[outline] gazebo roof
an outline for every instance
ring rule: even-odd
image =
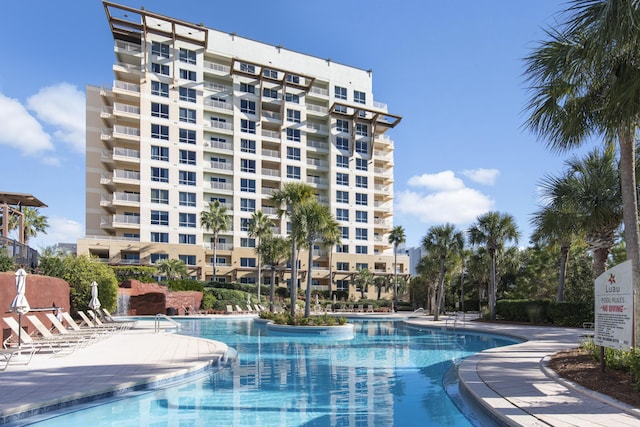
[[[12,206],[16,206],[43,207],[47,207],[47,205],[39,200],[34,196],[30,194],[18,193],[4,192],[0,192],[0,204],[4,205],[5,204]]]

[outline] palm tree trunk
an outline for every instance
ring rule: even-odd
[[[310,314],[311,289],[312,281],[312,273],[313,251],[313,241],[309,241],[309,246],[308,261],[307,282],[306,296],[305,307],[305,317],[309,318]]]
[[[397,249],[398,245],[396,243],[394,246],[394,305],[395,311],[398,311],[398,292],[397,273]]]
[[[259,304],[261,301],[261,257],[259,253],[258,254],[258,258],[257,285],[257,298]],[[259,242],[258,245],[259,247]]]
[[[496,320],[496,257],[496,253],[495,249],[490,249],[490,260],[491,258],[490,275],[489,294],[488,296],[489,300],[490,320]]]
[[[276,268],[272,266],[271,270],[271,274],[270,293],[270,312],[274,313],[274,309],[275,289],[275,282]]]
[[[560,250],[561,252],[561,260],[559,272],[559,279],[557,293],[557,302],[562,302],[564,298],[564,291],[566,275],[567,267],[567,263],[569,252],[569,246],[562,246]]]
[[[217,258],[217,234],[214,233],[213,246],[213,282],[217,282],[217,268],[216,270],[217,262],[216,264]]]
[[[634,294],[634,341],[631,346],[637,346],[640,342],[640,232],[638,224],[638,206],[635,171],[635,137],[638,128],[633,124],[627,132],[623,132],[619,135],[621,188],[623,204],[623,210],[624,232],[627,255],[627,259],[630,259],[632,264],[632,275]]]
[[[332,261],[333,249],[331,245],[329,256],[329,277],[328,296],[331,301],[333,296],[332,291],[333,286]]]
[[[291,307],[290,308],[290,312],[292,316],[295,316],[295,312],[297,293],[297,275],[298,277],[297,268],[297,251],[295,239],[292,239],[291,270],[290,300]]]
[[[439,314],[441,310],[443,295],[444,285],[445,271],[446,273],[444,259],[441,259],[440,273],[438,286],[436,307],[434,317],[434,321],[439,321]]]

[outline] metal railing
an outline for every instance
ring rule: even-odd
[[[30,248],[27,244],[23,244],[16,240],[0,236],[0,245],[7,255],[13,258],[16,265],[23,265],[29,268],[36,268],[38,264],[38,252],[34,249]]]

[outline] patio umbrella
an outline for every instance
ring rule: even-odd
[[[89,303],[88,307],[96,311],[96,316],[97,314],[97,310],[100,308],[101,304],[98,298],[98,285],[94,280],[91,284],[91,299]]]
[[[27,272],[21,268],[15,272],[16,280],[16,294],[10,306],[10,310],[18,314],[18,322],[19,326],[18,333],[18,347],[21,348],[21,334],[22,330],[21,323],[21,316],[29,312],[30,311],[30,307],[25,295],[26,287],[26,278]]]

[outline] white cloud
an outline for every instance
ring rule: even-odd
[[[66,83],[62,83],[43,88],[36,94],[28,98],[27,105],[30,110],[34,111],[38,119],[56,128],[54,132],[55,138],[70,145],[75,151],[84,152],[85,148],[85,96],[76,86]]]
[[[76,243],[77,239],[84,237],[84,226],[78,222],[67,218],[59,217],[48,217],[47,220],[49,226],[46,234],[39,234],[30,240],[29,245],[34,248],[41,249],[55,245],[59,243]]]
[[[453,171],[448,170],[432,174],[423,174],[418,176],[414,176],[409,179],[408,183],[410,186],[425,187],[429,189],[441,191],[450,191],[464,188],[464,184],[462,180],[456,177]]]
[[[6,145],[17,149],[26,155],[34,155],[38,154],[42,151],[46,151],[54,149],[50,136],[45,132],[40,124],[24,107],[18,100],[7,97],[0,93],[0,145]]]
[[[494,185],[499,174],[499,170],[495,169],[490,169],[478,168],[480,169],[467,170],[463,170],[461,173],[473,181],[478,183],[488,185]]]

